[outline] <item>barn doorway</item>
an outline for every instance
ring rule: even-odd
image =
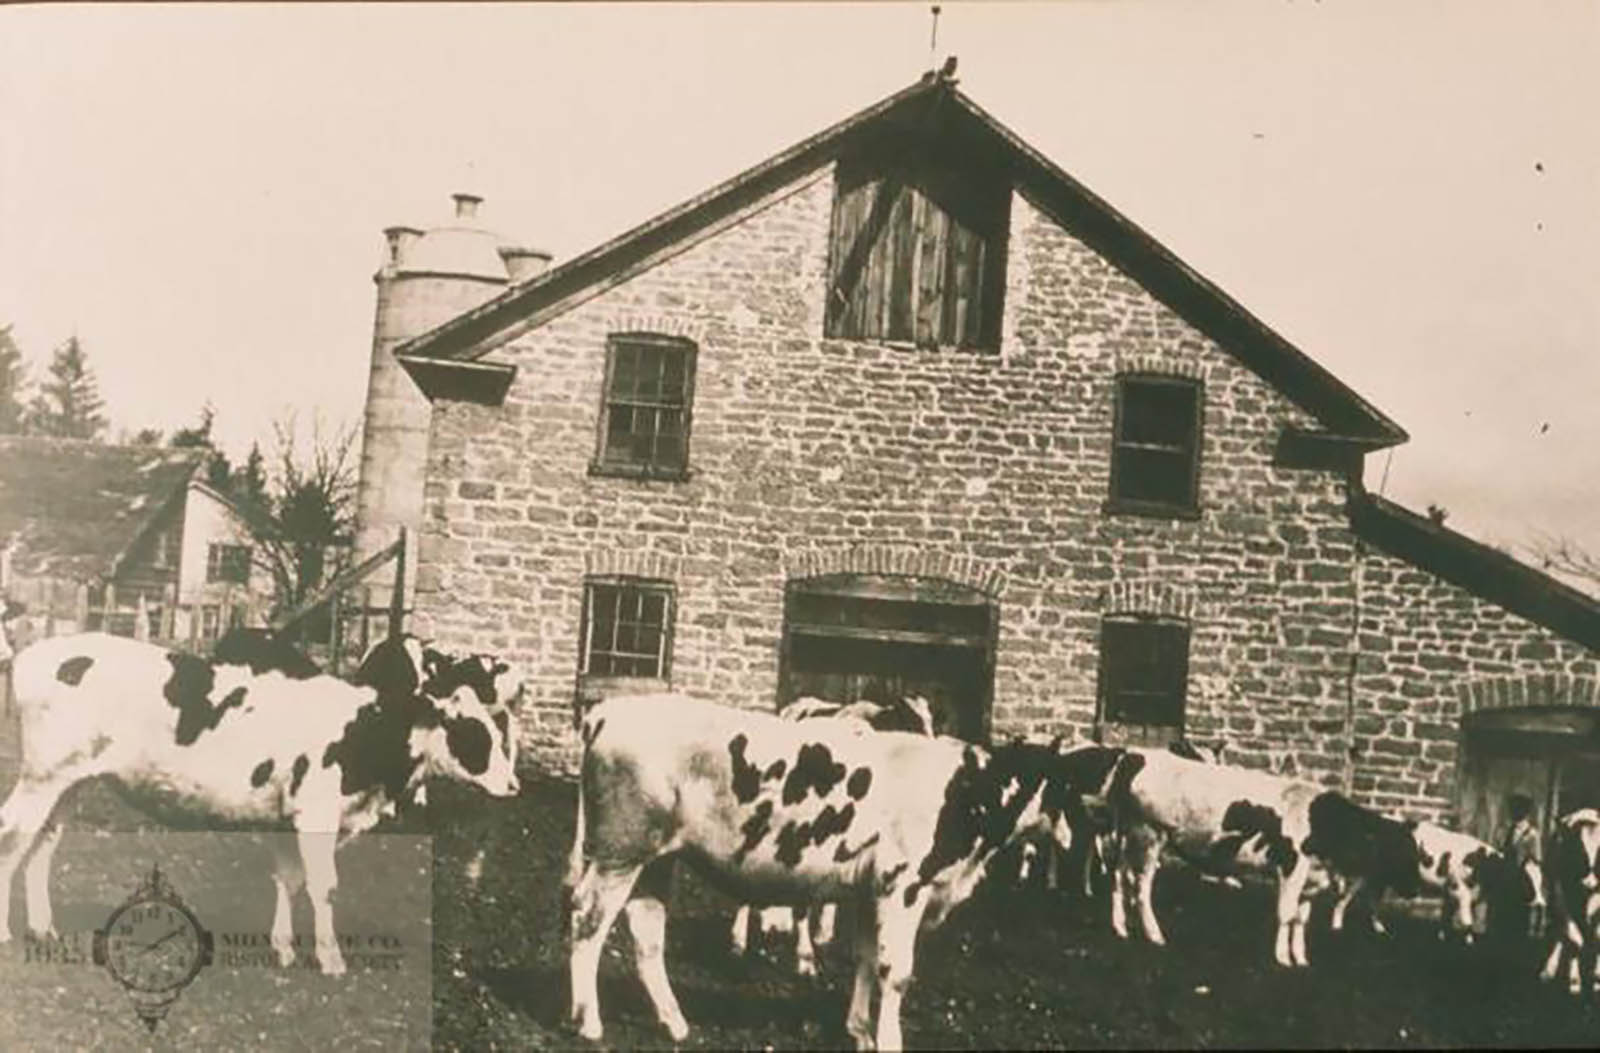
[[[997,611],[987,594],[943,579],[895,575],[837,574],[791,581],[786,588],[779,706],[807,695],[845,703],[861,700],[885,701],[910,695],[922,695],[932,704],[937,731],[978,743],[988,739]]]
[[[1534,803],[1540,828],[1547,836],[1555,819],[1581,807],[1600,807],[1600,710],[1572,707],[1525,707],[1480,711],[1469,714],[1463,720],[1464,745],[1459,788],[1461,818],[1466,831],[1497,846],[1507,827],[1506,804],[1512,794],[1526,794]]]

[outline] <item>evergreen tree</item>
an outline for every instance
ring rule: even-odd
[[[16,434],[23,430],[26,413],[23,391],[26,381],[25,365],[22,354],[11,333],[11,324],[0,328],[0,434]]]
[[[253,443],[245,462],[233,475],[231,482],[233,497],[247,507],[261,509],[268,507],[268,485],[264,457],[258,443]]]
[[[101,399],[81,341],[75,335],[54,351],[48,369],[49,378],[40,383],[38,392],[30,404],[27,416],[27,430],[35,434],[65,438],[98,439],[106,428]]]

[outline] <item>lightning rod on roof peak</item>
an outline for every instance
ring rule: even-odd
[[[937,51],[937,42],[938,22],[941,9],[940,5],[934,4],[930,7],[931,15],[931,26],[929,59],[927,68],[932,71],[935,67],[935,62]]]

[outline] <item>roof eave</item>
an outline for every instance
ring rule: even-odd
[[[396,352],[396,358],[426,397],[432,400],[464,401],[493,406],[503,402],[517,372],[516,366],[508,364],[456,359],[443,359]]]
[[[1600,652],[1600,600],[1568,585],[1534,567],[1382,497],[1353,486],[1348,506],[1352,528],[1356,536],[1444,580],[1591,650]]]

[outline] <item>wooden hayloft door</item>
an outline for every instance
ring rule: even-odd
[[[987,736],[993,675],[994,607],[982,593],[942,580],[888,575],[834,575],[791,582],[787,587],[780,706],[805,695],[846,703],[860,700],[885,701],[916,694],[928,698],[935,712],[936,731],[979,742]]]

